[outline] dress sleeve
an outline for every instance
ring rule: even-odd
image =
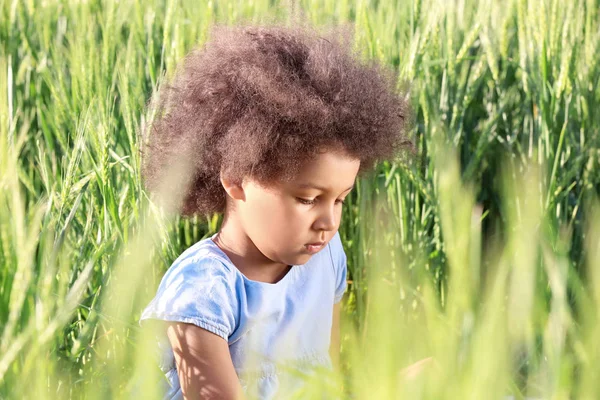
[[[144,310],[140,319],[140,325],[147,320],[158,320],[191,323],[220,336],[226,340],[234,332],[239,307],[235,293],[235,286],[232,276],[226,266],[216,259],[208,257],[188,257],[181,260],[177,260],[167,271],[162,279],[155,296]]]
[[[334,304],[339,303],[341,300],[347,288],[347,258],[342,245],[339,233],[337,231],[331,241],[331,246],[332,258],[335,276],[336,286],[334,298]]]

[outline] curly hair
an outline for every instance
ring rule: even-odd
[[[394,157],[408,142],[404,133],[408,110],[407,104],[396,91],[396,73],[372,61],[362,61],[352,50],[349,31],[333,30],[324,36],[308,28],[272,26],[217,26],[212,27],[210,38],[203,47],[191,51],[178,66],[171,83],[163,83],[149,103],[154,105],[155,117],[143,130],[142,159],[142,175],[145,187],[152,193],[166,177],[164,172],[173,160],[189,157],[189,183],[177,211],[184,215],[207,215],[225,211],[226,193],[220,182],[220,175],[225,174],[237,183],[247,176],[264,183],[293,177],[302,165],[322,149],[343,150],[348,155],[361,161],[359,173],[371,169],[377,162]]]

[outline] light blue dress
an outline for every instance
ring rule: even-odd
[[[330,242],[304,265],[296,265],[277,283],[272,284],[248,279],[235,267],[227,256],[212,240],[216,235],[199,241],[181,254],[164,275],[155,296],[142,313],[140,324],[150,319],[191,323],[223,337],[227,341],[234,366],[246,395],[250,398],[268,399],[281,397],[282,393],[276,393],[280,387],[287,391],[302,384],[295,371],[308,372],[316,366],[331,368],[332,364],[328,353],[332,323],[333,304],[340,301],[346,289],[346,258],[338,232]],[[173,354],[165,332],[161,330],[158,338],[158,348],[161,355],[161,367],[169,384],[165,389],[165,399],[181,399],[182,395]]]

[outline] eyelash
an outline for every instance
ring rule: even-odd
[[[297,198],[298,201],[302,204],[308,205],[312,205],[317,201],[313,200],[308,200],[300,198]],[[345,203],[345,200],[336,200],[343,204]]]

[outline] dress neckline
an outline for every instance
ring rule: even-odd
[[[218,233],[214,233],[209,239],[210,243],[216,250],[220,254],[234,267],[238,274],[240,274],[245,281],[258,286],[269,287],[279,287],[284,285],[287,281],[291,279],[291,275],[295,272],[296,268],[302,265],[291,265],[291,269],[278,281],[274,283],[265,282],[261,281],[253,280],[249,278],[240,271],[231,260],[227,254],[216,244],[213,239],[217,236]]]

